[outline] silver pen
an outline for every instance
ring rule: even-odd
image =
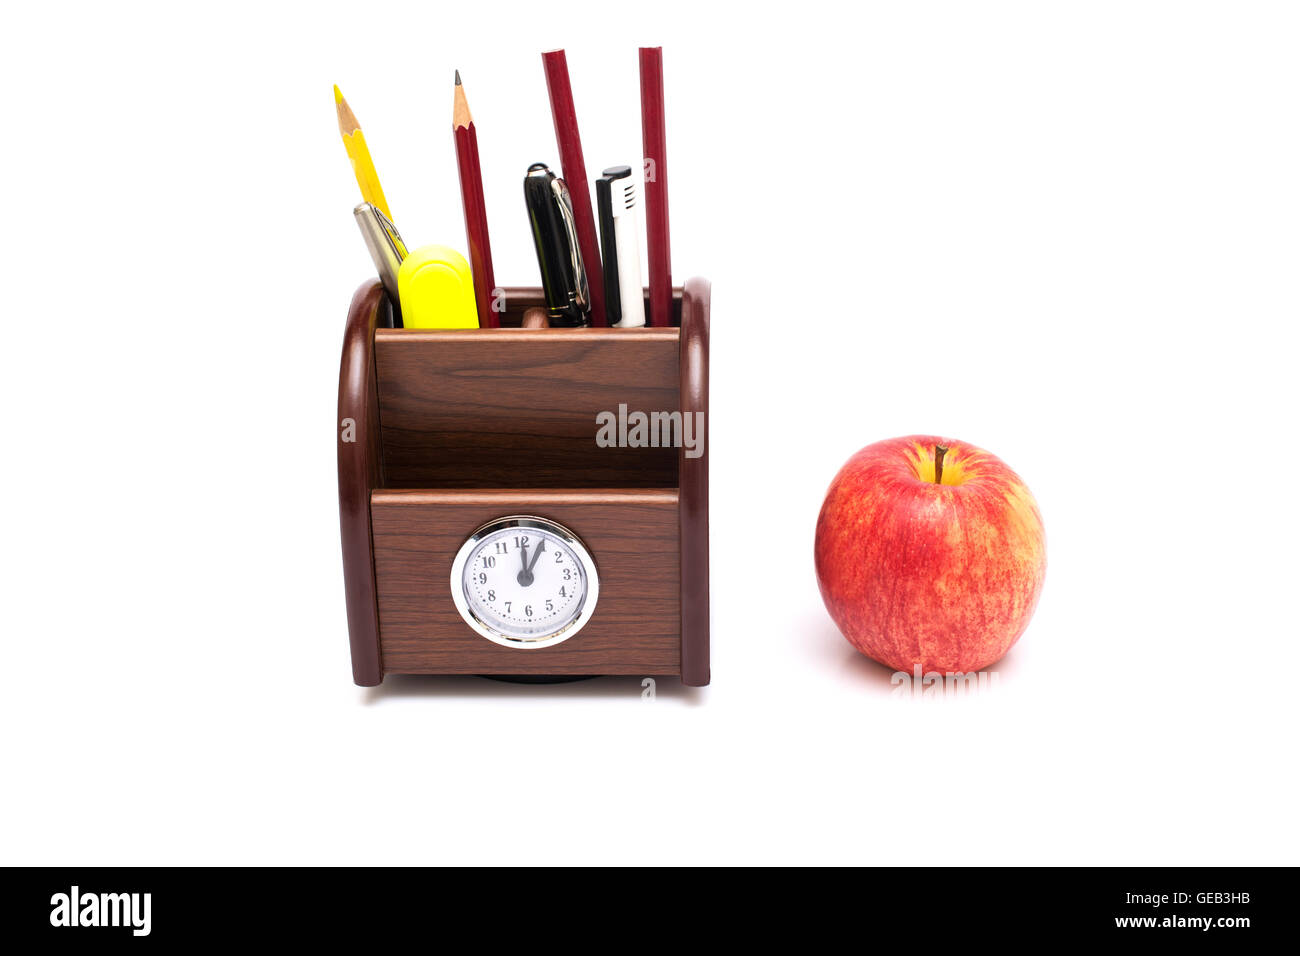
[[[354,207],[354,214],[383,286],[395,311],[399,309],[398,274],[402,261],[407,257],[407,249],[395,226],[378,208],[366,201]]]

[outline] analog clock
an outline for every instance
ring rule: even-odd
[[[503,646],[525,649],[553,646],[574,636],[589,620],[595,608],[599,587],[595,564],[588,550],[574,533],[558,523],[535,516],[507,516],[485,524],[468,537],[453,561],[450,584],[454,603],[468,625],[485,638]]]

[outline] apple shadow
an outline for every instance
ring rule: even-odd
[[[519,683],[471,675],[388,675],[380,685],[363,689],[362,702],[368,707],[390,700],[408,698],[444,698],[463,699],[486,698],[518,698],[619,699],[636,702],[643,699],[644,690],[641,676],[611,676],[552,683]],[[704,688],[683,685],[679,678],[654,676],[655,700],[666,700],[690,706],[698,706],[704,702]]]
[[[847,676],[854,683],[867,687],[875,692],[888,695],[893,689],[893,670],[863,655],[846,640],[832,621],[824,615],[819,615],[815,621],[810,621],[803,631],[813,637],[809,644],[813,654],[827,667]]]

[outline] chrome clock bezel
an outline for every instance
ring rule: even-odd
[[[465,623],[481,636],[498,645],[518,649],[539,649],[557,645],[575,636],[592,617],[599,594],[599,580],[594,559],[580,538],[568,528],[552,520],[533,515],[509,515],[489,521],[471,533],[456,554],[451,568],[450,585],[453,602]],[[485,539],[501,531],[515,528],[533,529],[546,532],[560,539],[579,560],[587,582],[586,594],[575,616],[557,630],[525,639],[505,634],[482,620],[475,612],[465,591],[464,568],[479,544]]]

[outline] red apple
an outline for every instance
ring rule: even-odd
[[[1036,607],[1046,571],[1044,528],[1037,504],[1021,478],[997,457],[971,444],[927,435],[879,441],[854,454],[832,481],[817,522],[814,560],[820,589],[830,615],[849,642],[867,656],[896,670],[948,673],[979,671],[1003,657],[1025,630]]]

